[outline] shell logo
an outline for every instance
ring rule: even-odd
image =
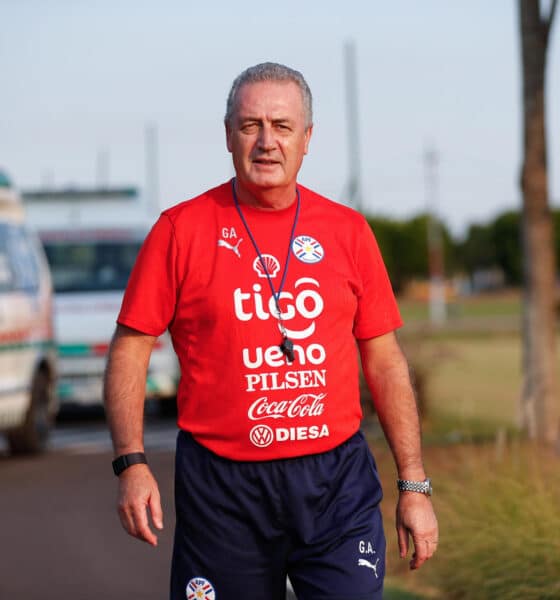
[[[261,256],[257,256],[253,262],[253,268],[257,274],[261,278],[267,278],[267,273],[270,278],[275,278],[277,274],[280,269],[280,264],[278,260],[273,255],[267,254],[262,254]]]

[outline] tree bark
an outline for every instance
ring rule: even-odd
[[[524,257],[523,350],[524,383],[522,391],[520,417],[521,425],[530,438],[553,444],[560,440],[560,415],[555,367],[556,361],[556,327],[555,288],[556,272],[553,223],[548,201],[545,100],[545,79],[548,36],[556,5],[554,0],[548,19],[541,18],[539,0],[519,0],[523,77],[524,156],[521,172],[521,185],[523,200],[522,234]]]

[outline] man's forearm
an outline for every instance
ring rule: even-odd
[[[155,339],[150,336],[143,336],[122,328],[117,328],[109,353],[104,384],[104,401],[107,419],[112,437],[115,456],[135,452],[143,451],[143,417],[147,369],[152,346]]]
[[[374,399],[375,408],[384,433],[393,453],[399,477],[404,479],[423,480],[425,475],[422,459],[420,423],[416,402],[410,379],[407,362],[394,337],[385,340],[361,342],[362,362],[365,377]]]
[[[403,479],[424,480],[425,474],[422,459],[420,424],[415,398],[406,372],[406,381],[396,383],[402,375],[400,372],[389,378],[393,383],[386,381],[376,386],[374,393],[376,411],[384,433],[394,455],[399,477]]]

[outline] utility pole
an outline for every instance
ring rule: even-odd
[[[158,136],[157,127],[154,122],[146,124],[145,133],[145,155],[146,165],[145,182],[146,198],[145,205],[147,213],[151,216],[157,215],[160,211],[159,200],[159,176],[158,153]]]
[[[349,171],[347,188],[348,200],[348,204],[360,212],[363,208],[362,197],[360,154],[359,125],[356,55],[355,45],[353,41],[349,41],[345,43],[344,52],[344,56],[346,89],[347,118]]]
[[[446,319],[446,311],[443,245],[441,226],[437,217],[438,171],[438,154],[433,148],[426,147],[424,154],[425,182],[425,191],[428,220],[427,225],[428,261],[430,281],[429,292],[429,313],[431,325],[442,326]]]

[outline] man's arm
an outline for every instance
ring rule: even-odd
[[[419,415],[410,379],[407,362],[399,346],[394,332],[379,337],[358,341],[364,374],[373,397],[377,414],[396,463],[399,479],[422,481],[426,478],[422,458]],[[431,501],[425,494],[404,491],[399,493],[396,522],[400,554],[403,559],[408,553],[410,533],[414,544],[414,552],[410,565],[411,570],[419,568],[437,549],[438,527]]]
[[[152,349],[157,338],[147,335],[118,324],[109,351],[104,384],[104,404],[113,442],[115,458],[124,454],[144,451],[143,438],[143,420],[147,370]],[[131,535],[156,547],[158,539],[150,527],[148,520],[148,511],[157,530],[163,528],[161,503],[158,486],[147,464],[137,464],[127,468],[119,477],[118,513],[124,529]]]

